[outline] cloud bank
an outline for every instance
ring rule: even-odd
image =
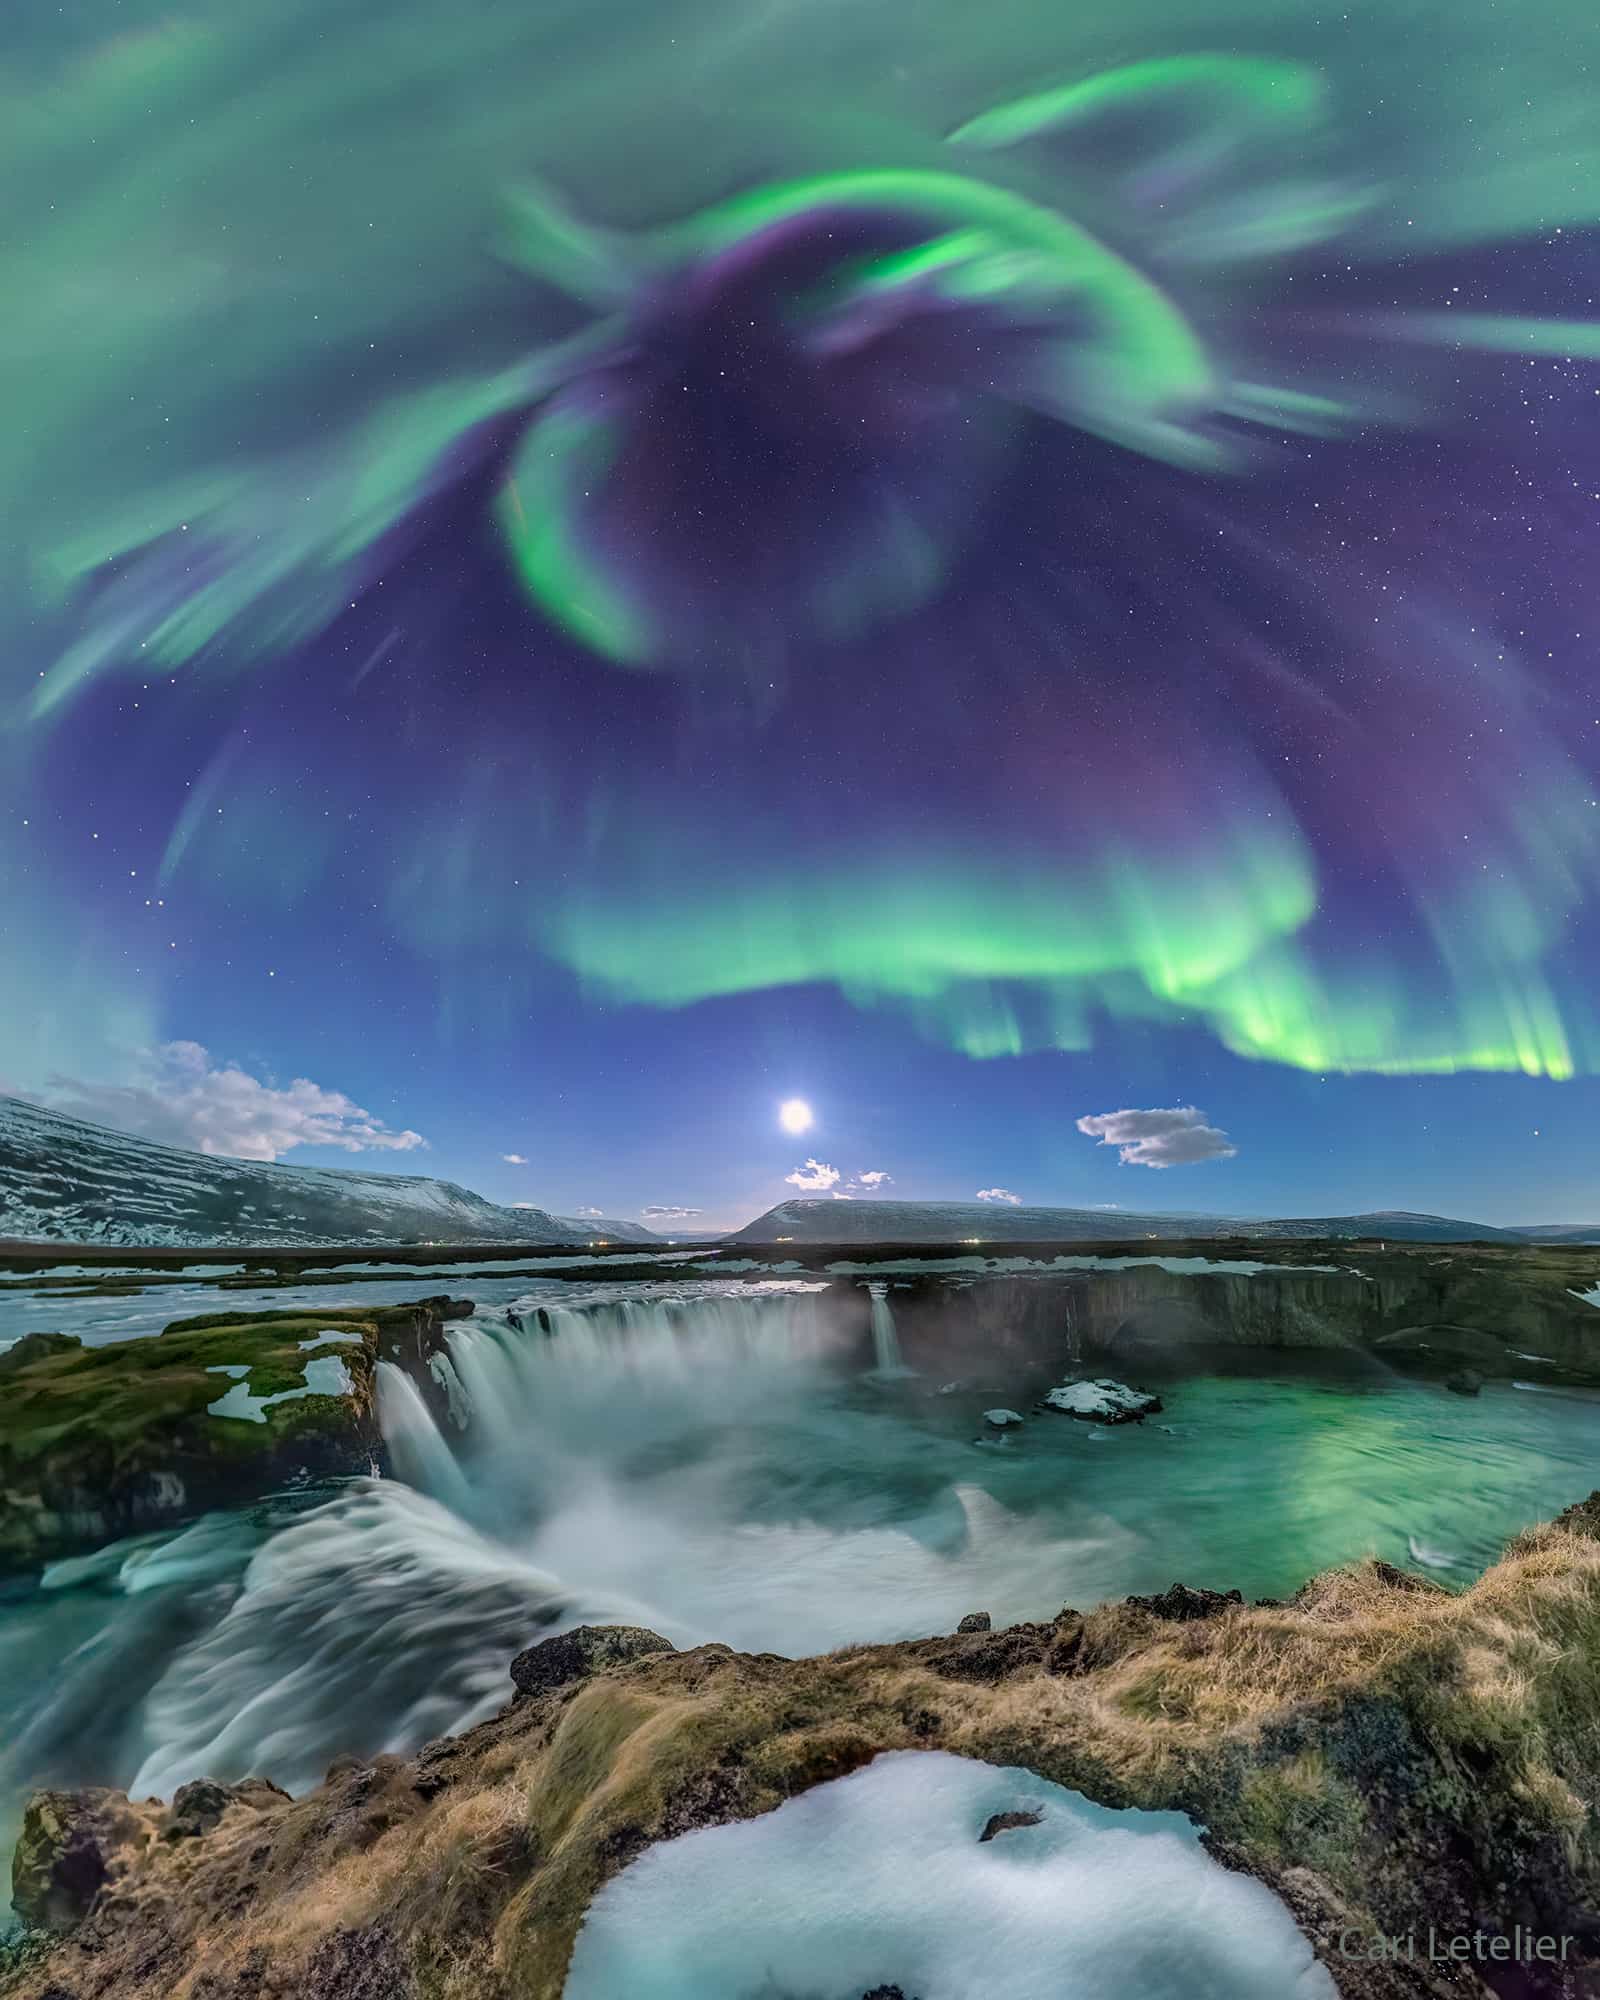
[[[1237,1150],[1224,1131],[1205,1122],[1205,1115],[1193,1106],[1143,1110],[1127,1109],[1078,1117],[1077,1129],[1105,1145],[1118,1146],[1121,1163],[1164,1168],[1236,1156]]]
[[[647,1221],[674,1221],[691,1219],[704,1213],[703,1209],[698,1207],[666,1204],[651,1204],[642,1208],[640,1212],[642,1218]]]
[[[54,1077],[33,1099],[59,1111],[146,1139],[208,1155],[272,1162],[295,1148],[320,1145],[347,1152],[412,1150],[428,1144],[418,1131],[396,1131],[342,1093],[298,1077],[283,1089],[270,1085],[233,1064],[216,1064],[202,1045],[182,1040],[140,1053],[132,1082],[119,1084]]]
[[[784,1177],[786,1182],[802,1191],[817,1193],[826,1192],[836,1187],[841,1178],[838,1169],[809,1157],[804,1165]]]
[[[1016,1206],[1021,1204],[1021,1196],[1006,1189],[997,1186],[977,1191],[975,1198],[980,1201],[997,1203]]]

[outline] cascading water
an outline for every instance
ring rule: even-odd
[[[887,1381],[912,1377],[917,1373],[904,1363],[899,1344],[898,1334],[885,1282],[873,1282],[867,1287],[871,1303],[871,1327],[876,1361],[872,1373],[874,1380]]]
[[[1592,1456],[1591,1410],[1559,1396],[1453,1397],[1425,1386],[1275,1382],[1186,1381],[1181,1433],[1131,1425],[1105,1440],[1064,1419],[1028,1423],[1010,1452],[977,1449],[982,1410],[1023,1395],[1002,1354],[975,1340],[959,1395],[906,1370],[886,1283],[869,1290],[874,1368],[863,1375],[861,1294],[828,1282],[687,1281],[584,1290],[551,1279],[451,1327],[427,1378],[383,1366],[378,1397],[392,1477],[340,1481],[60,1564],[0,1620],[0,1815],[33,1784],[116,1784],[165,1795],[187,1778],[261,1773],[294,1788],[314,1782],[336,1754],[405,1750],[492,1712],[508,1695],[507,1663],[521,1647],[578,1622],[641,1622],[681,1645],[715,1638],[741,1649],[795,1654],[947,1630],[976,1606],[1003,1623],[1163,1585],[1191,1568],[1273,1595],[1364,1546],[1406,1562],[1408,1532],[1461,1576],[1493,1554],[1506,1533],[1577,1491]],[[1448,1475],[1469,1457],[1479,1471],[1469,1490]],[[1082,1299],[1068,1319],[1068,1340],[1081,1337]]]

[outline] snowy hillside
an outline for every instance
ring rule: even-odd
[[[781,1203],[726,1239],[730,1242],[770,1243],[788,1240],[836,1243],[871,1242],[1053,1241],[1124,1240],[1143,1237],[1362,1238],[1422,1241],[1520,1240],[1520,1233],[1442,1217],[1393,1212],[1337,1217],[1274,1219],[1236,1218],[1188,1214],[1147,1214],[1124,1210],[1029,1207],[986,1203],[919,1203],[884,1200],[845,1200],[796,1199]]]
[[[640,1226],[554,1217],[543,1210],[502,1208],[455,1184],[425,1177],[248,1162],[193,1153],[118,1133],[12,1098],[0,1096],[0,1238],[163,1247],[220,1244],[291,1246],[428,1243],[579,1243],[601,1233],[654,1241]]]
[[[604,1216],[574,1217],[553,1215],[548,1218],[559,1226],[565,1239],[579,1243],[602,1241],[609,1243],[629,1242],[662,1245],[666,1239],[641,1224]]]

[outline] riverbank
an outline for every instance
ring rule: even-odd
[[[1600,1494],[1514,1541],[1502,1560],[1459,1596],[1378,1562],[1322,1574],[1284,1605],[1244,1606],[1189,1592],[1014,1626],[791,1660],[708,1644],[681,1651],[636,1634],[601,1648],[569,1635],[521,1655],[498,1716],[407,1758],[343,1759],[298,1802],[259,1786],[192,1794],[170,1809],[100,1793],[35,1802],[17,1871],[26,1909],[66,1928],[30,1940],[0,1987],[10,2000],[152,2000],[174,1994],[245,2000],[558,2000],[582,1916],[599,1888],[658,1840],[760,1814],[889,1750],[939,1750],[1036,1773],[1106,1806],[1182,1810],[1206,1826],[1211,1852],[1283,1897],[1346,2000],[1543,2000],[1589,1992],[1600,1963],[1600,1850],[1592,1804],[1600,1774]],[[1374,1939],[1505,1938],[1477,1963],[1382,1955]],[[1529,1956],[1543,1937],[1566,1939],[1563,1962]]]

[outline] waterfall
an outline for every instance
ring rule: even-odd
[[[1069,1366],[1075,1374],[1082,1366],[1082,1341],[1073,1297],[1069,1294],[1065,1306],[1066,1314],[1068,1349],[1067,1358]]]
[[[380,1424],[396,1474],[404,1483],[432,1496],[459,1513],[465,1511],[469,1496],[467,1483],[446,1439],[442,1436],[418,1388],[402,1368],[384,1360],[378,1364],[378,1407]]]
[[[748,1422],[814,1384],[837,1341],[831,1315],[823,1311],[824,1285],[797,1283],[714,1289],[709,1285],[634,1296],[520,1301],[500,1315],[483,1314],[447,1329],[447,1352],[434,1358],[429,1370],[448,1398],[448,1426],[441,1429],[415,1383],[387,1364],[380,1372],[380,1419],[398,1477],[468,1518],[498,1528],[556,1501],[620,1446],[661,1447],[711,1421]]]
[[[874,1380],[904,1379],[917,1373],[903,1362],[893,1315],[887,1296],[888,1288],[884,1282],[873,1282],[867,1287],[871,1301],[871,1324],[875,1354],[875,1366],[871,1372]]]

